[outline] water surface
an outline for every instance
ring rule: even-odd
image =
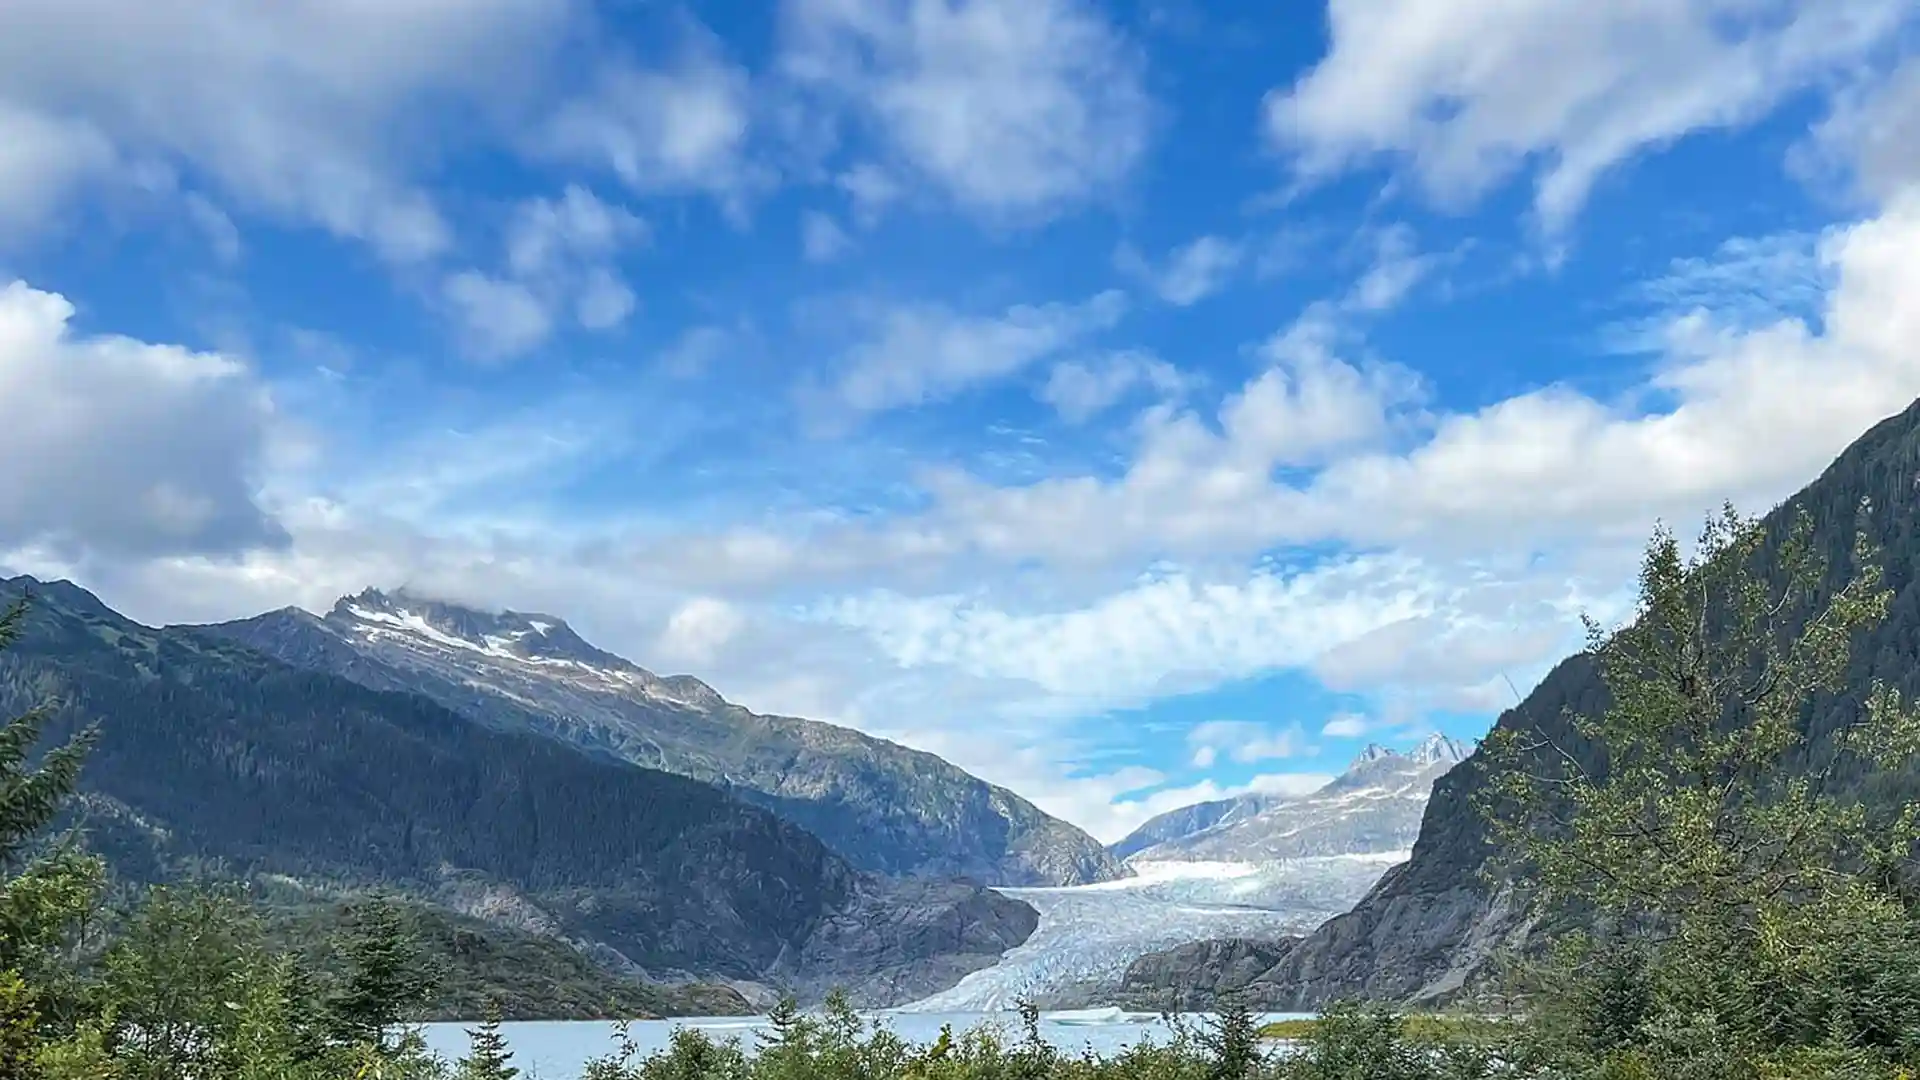
[[[612,1052],[614,1025],[602,1022],[561,1021],[508,1023],[502,1029],[525,1080],[578,1080],[588,1061]],[[1167,1041],[1171,1030],[1154,1015],[1113,1010],[1086,1010],[1043,1014],[1040,1027],[1043,1038],[1066,1053],[1077,1054],[1086,1048],[1105,1056],[1142,1040]],[[1019,1035],[1018,1014],[1011,1012],[934,1013],[922,1012],[886,1012],[873,1017],[912,1044],[932,1043],[943,1025],[952,1025],[956,1034],[986,1023],[998,1026],[1009,1038]],[[675,1027],[700,1029],[716,1040],[738,1038],[748,1049],[756,1045],[756,1034],[769,1028],[763,1017],[688,1018],[632,1022],[628,1032],[643,1055],[665,1047]],[[422,1031],[430,1048],[452,1061],[468,1049],[467,1024],[427,1024]],[[1302,1014],[1263,1014],[1262,1023]],[[1207,1023],[1205,1016],[1194,1014],[1187,1018],[1196,1025]]]

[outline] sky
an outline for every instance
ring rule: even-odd
[[[1580,641],[1579,616],[1624,617],[1637,551],[1658,520],[1686,530],[1723,499],[1763,511],[1920,392],[1920,17],[1912,0],[1336,0],[1285,5],[1087,0],[8,0],[0,26],[0,569],[75,580],[145,623],[212,621],[397,585],[476,605],[548,612],[653,671],[693,673],[751,709],[831,720],[936,752],[1111,841],[1154,812],[1234,792],[1309,790],[1370,741],[1404,746],[1435,730],[1471,740]]]

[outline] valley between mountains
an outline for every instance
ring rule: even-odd
[[[1324,792],[1293,798],[1251,796],[1158,817],[1110,851],[1082,831],[932,755],[821,722],[750,713],[690,676],[661,677],[592,645],[552,614],[480,611],[411,594],[366,589],[320,616],[292,608],[213,626],[142,627],[70,583],[18,578],[0,584],[0,600],[30,602],[24,638],[0,658],[0,711],[56,700],[55,736],[98,722],[102,737],[84,773],[83,826],[122,879],[248,881],[292,920],[323,918],[329,904],[372,889],[405,897],[458,965],[479,952],[523,962],[481,964],[492,994],[542,1015],[543,979],[569,980],[575,989],[561,1015],[594,1015],[593,994],[640,1012],[750,1011],[789,991],[809,1001],[838,986],[864,1006],[1007,1008],[1017,999],[1086,1005],[1112,998],[1135,958],[1209,934],[1298,934],[1347,908],[1410,847],[1432,780],[1461,759],[1465,749],[1437,736],[1407,756],[1374,746]]]
[[[1250,795],[1184,807],[1155,817],[1112,846],[933,755],[826,723],[749,712],[691,676],[663,677],[592,645],[554,614],[482,611],[401,591],[363,590],[320,615],[290,608],[222,625],[151,628],[127,619],[78,586],[23,577],[0,582],[0,604],[28,601],[22,637],[0,655],[0,715],[52,701],[52,739],[97,724],[75,821],[122,882],[245,882],[292,940],[353,896],[397,897],[452,978],[436,1010],[467,1016],[479,1001],[503,1001],[520,1017],[754,1012],[786,993],[811,1002],[840,987],[860,1006],[971,1013],[1029,1001],[1047,1007],[1209,1008],[1228,992],[1258,1009],[1307,1010],[1347,996],[1432,1004],[1471,996],[1502,949],[1526,949],[1572,917],[1485,873],[1495,849],[1476,797],[1498,778],[1462,743],[1436,735],[1406,749],[1369,745],[1337,779],[1303,796]],[[1920,690],[1912,643],[1920,614],[1920,404],[1873,429],[1771,518],[1805,512],[1816,542],[1843,552],[1857,520],[1884,552],[1891,613],[1860,648],[1843,692],[1807,717],[1811,754],[1877,681],[1911,695]],[[1565,662],[1497,723],[1567,735],[1568,716],[1604,707],[1604,687],[1579,657]],[[1864,799],[1910,801],[1920,783],[1912,769],[1846,778]]]

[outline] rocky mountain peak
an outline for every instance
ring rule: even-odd
[[[370,587],[355,595],[338,600],[327,618],[330,622],[352,629],[408,634],[441,645],[526,660],[568,661],[608,670],[645,674],[628,660],[599,649],[578,635],[563,619],[542,613],[506,609],[494,612],[421,595],[403,587],[387,593]]]
[[[1377,743],[1369,743],[1358,753],[1348,767],[1349,772],[1395,757],[1400,756],[1390,749]]]
[[[1469,748],[1461,742],[1436,732],[1428,736],[1411,754],[1415,763],[1424,766],[1443,762],[1449,765],[1457,764],[1465,760],[1470,752]]]

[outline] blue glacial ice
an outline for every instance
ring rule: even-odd
[[[1303,933],[1353,906],[1389,867],[1409,854],[1402,852],[1302,858],[1265,863],[1151,862],[1134,864],[1136,877],[1093,885],[1053,888],[1006,888],[999,891],[1030,903],[1040,915],[1037,929],[1025,943],[1005,954],[998,965],[972,973],[948,990],[899,1008],[911,1012],[987,1012],[1013,1008],[1017,1002],[1080,994],[1092,1000],[1117,985],[1130,962],[1149,952],[1219,936],[1272,937]]]

